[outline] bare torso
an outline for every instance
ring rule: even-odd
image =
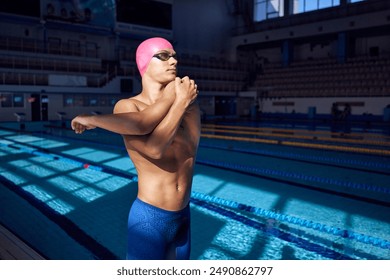
[[[184,208],[188,205],[190,197],[194,165],[199,138],[199,121],[195,118],[199,118],[199,114],[198,110],[192,110],[192,113],[185,113],[180,126],[172,142],[168,147],[160,159],[156,159],[150,158],[133,148],[128,140],[132,139],[134,136],[123,136],[128,153],[137,170],[138,176],[138,197],[143,201],[163,209],[174,211],[180,210]],[[148,105],[134,97],[128,102],[135,102],[137,109],[140,111],[144,110]],[[135,136],[142,138],[146,139],[147,136]]]

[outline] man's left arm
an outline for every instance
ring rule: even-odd
[[[166,150],[171,144],[181,123],[187,126],[187,130],[190,135],[191,144],[197,145],[199,140],[198,138],[200,134],[200,111],[198,105],[194,100],[188,105],[188,97],[184,99],[178,97],[176,99],[166,116],[150,134],[143,136],[125,136],[124,139],[127,147],[131,147],[135,150],[153,159],[158,159],[162,157]],[[193,93],[197,92],[193,85],[188,90]]]
[[[199,142],[201,131],[201,123],[200,110],[198,102],[194,102],[188,109],[185,114],[183,118],[183,123],[187,128],[188,132],[190,136],[190,142],[189,144],[193,145],[193,151],[197,150],[197,149]]]

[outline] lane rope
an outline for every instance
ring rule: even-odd
[[[351,239],[385,249],[390,249],[390,241],[358,233],[344,229],[338,228],[307,220],[285,214],[281,214],[273,211],[263,209],[233,201],[227,200],[217,197],[193,191],[191,197],[192,198],[201,200],[239,210],[258,215],[265,218],[277,220],[277,221],[291,223],[299,226],[316,230],[322,232],[345,238]]]

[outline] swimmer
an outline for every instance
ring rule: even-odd
[[[188,77],[181,78],[177,77],[177,57],[172,45],[165,39],[156,37],[145,40],[138,47],[136,53],[136,63],[142,78],[142,92],[132,98],[119,100],[114,108],[113,114],[103,115],[84,115],[78,116],[72,120],[72,129],[77,133],[81,133],[88,129],[99,127],[122,135],[128,154],[135,166],[138,174],[138,191],[136,200],[132,204],[128,218],[128,238],[127,259],[153,260],[166,259],[190,259],[190,212],[189,205],[194,167],[200,136],[200,113],[199,106],[195,101],[198,93],[197,86],[194,81]]]

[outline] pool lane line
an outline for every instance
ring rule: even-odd
[[[291,178],[305,181],[330,184],[351,189],[356,189],[380,193],[388,195],[390,194],[390,189],[378,186],[367,184],[356,183],[327,178],[325,178],[298,173],[288,172],[271,169],[261,168],[239,164],[222,162],[220,161],[204,160],[197,158],[197,164],[201,164],[213,167],[221,168],[227,170],[254,176],[277,182],[291,185],[307,189],[344,197],[371,203],[378,204],[383,206],[390,207],[390,202],[387,202],[370,198],[362,197],[347,193],[325,188],[317,187],[301,183],[290,181],[283,179],[273,177],[275,176],[286,178]]]
[[[255,214],[262,217],[276,220],[281,222],[285,222],[297,225],[303,227],[316,230],[322,232],[333,235],[354,240],[371,245],[385,249],[390,249],[390,241],[358,233],[344,229],[329,226],[315,222],[303,219],[285,214],[281,214],[276,212],[256,207],[243,204],[238,202],[226,200],[221,198],[193,191],[191,195],[191,199],[197,200],[201,200],[207,202],[219,205],[226,206],[233,209],[244,211],[250,213]]]
[[[372,154],[384,156],[390,156],[390,150],[386,150],[369,148],[363,148],[347,146],[341,146],[326,144],[318,144],[297,142],[281,140],[264,139],[256,138],[245,137],[233,136],[215,135],[211,134],[203,134],[202,132],[201,137],[208,138],[213,138],[217,139],[238,141],[251,142],[267,144],[271,144],[291,146],[320,149],[340,151],[359,153],[366,154]]]
[[[307,140],[325,142],[331,142],[345,144],[349,144],[353,143],[353,144],[377,146],[390,146],[390,143],[385,142],[381,141],[363,141],[359,139],[338,138],[322,137],[315,136],[311,135],[301,135],[281,134],[260,132],[238,131],[234,130],[218,129],[214,129],[202,128],[202,132],[226,133],[230,134],[249,135],[265,137],[288,139]]]
[[[30,152],[28,153],[33,153],[37,155],[49,157],[55,160],[64,160],[68,162],[68,163],[72,163],[79,167],[84,168],[91,168],[95,170],[104,172],[129,179],[130,177],[132,181],[137,181],[138,179],[137,175],[129,174],[129,173],[109,168],[105,168],[98,165],[92,165],[88,163],[84,162],[78,161],[64,157],[53,155],[48,154],[45,152],[40,152],[33,149],[29,148],[24,150]],[[230,203],[239,205],[244,209],[254,209],[259,212],[263,214],[263,211],[267,211],[269,210],[256,210],[257,208],[236,202],[228,202]],[[313,229],[321,230],[323,229],[328,230],[326,226],[318,223],[314,223]],[[303,222],[303,226],[309,226],[312,222]],[[299,221],[302,219],[297,218],[293,218],[292,222],[293,221]],[[367,239],[363,239],[363,243],[365,241],[370,242],[371,238]],[[224,201],[216,197],[215,197],[216,201]],[[192,191],[191,197],[193,195],[198,195]],[[276,214],[275,218],[280,216],[282,214]],[[348,232],[348,230],[340,230],[343,232]],[[269,211],[272,216],[274,215],[272,211]],[[356,234],[351,234],[352,238]],[[292,182],[287,181],[290,185]],[[238,170],[233,169],[234,172]],[[311,191],[313,187],[310,186]],[[273,177],[271,180],[275,180]],[[374,201],[377,203],[379,201]],[[301,222],[298,224],[301,225]],[[362,200],[366,202],[366,200]],[[9,146],[11,145],[6,145]],[[210,164],[205,164],[208,165]],[[362,240],[357,240],[360,241]]]
[[[372,154],[384,156],[390,156],[390,150],[379,149],[371,148],[364,148],[349,146],[341,146],[326,144],[305,143],[288,141],[281,141],[282,146],[283,145],[299,147],[310,148],[321,149],[332,150],[350,152],[366,154]]]
[[[190,200],[193,204],[217,213],[228,218],[239,222],[242,224],[246,225],[264,233],[275,237],[293,244],[302,249],[316,253],[325,257],[329,259],[348,260],[352,260],[353,258],[349,256],[315,243],[310,242],[310,241],[286,232],[274,227],[268,229],[265,224],[258,221],[255,221],[244,216],[240,215],[236,213],[209,203],[206,201],[194,198]]]
[[[374,133],[366,132],[368,133],[356,132],[347,133],[345,132],[337,132],[326,130],[318,130],[300,129],[298,128],[294,129],[290,129],[275,127],[258,127],[240,126],[228,125],[206,124],[202,124],[202,128],[206,128],[210,129],[211,128],[223,129],[244,130],[253,132],[256,131],[260,132],[263,131],[271,131],[272,133],[291,134],[295,135],[299,133],[309,135],[317,134],[322,135],[329,135],[337,137],[349,136],[362,138],[366,137],[375,139],[380,138],[386,140],[390,140],[390,137],[384,135],[379,133]]]
[[[334,157],[312,156],[304,154],[291,153],[285,152],[277,152],[265,150],[253,149],[249,149],[233,147],[228,147],[221,145],[206,144],[201,142],[199,146],[203,148],[207,148],[219,150],[229,151],[243,153],[252,155],[269,157],[276,158],[284,160],[291,160],[299,162],[307,163],[324,166],[324,165],[334,167],[358,171],[378,174],[383,175],[389,175],[389,171],[383,171],[353,167],[347,165],[360,166],[371,167],[385,169],[390,169],[390,165],[376,162],[371,162],[358,160],[346,159],[339,159]]]

